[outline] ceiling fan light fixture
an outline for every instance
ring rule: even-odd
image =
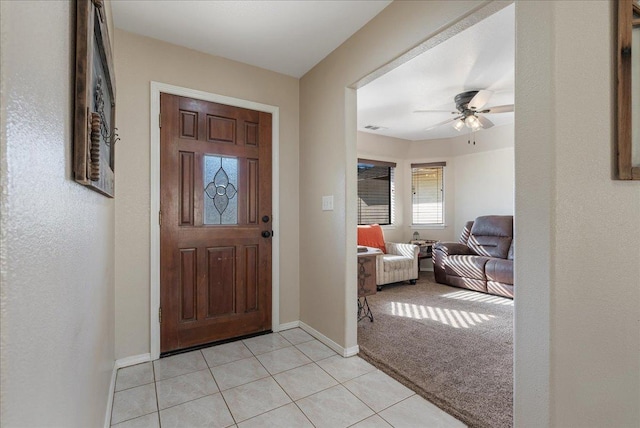
[[[460,120],[456,120],[453,126],[457,131],[461,131],[465,126],[465,122],[461,119]]]
[[[481,123],[480,122],[476,116],[472,114],[472,115],[467,116],[465,119],[465,123],[468,128],[470,128],[475,131],[476,130],[482,127]]]

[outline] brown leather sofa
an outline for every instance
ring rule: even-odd
[[[465,228],[458,243],[440,242],[433,245],[433,259],[435,278],[437,282],[492,294],[513,298],[514,294],[513,275],[514,251],[513,232],[513,216],[482,216],[466,223]]]

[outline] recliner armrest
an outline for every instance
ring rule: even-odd
[[[433,245],[433,251],[439,251],[447,255],[471,255],[475,254],[467,245],[459,243],[447,242],[438,242]]]

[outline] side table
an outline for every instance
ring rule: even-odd
[[[358,321],[367,318],[373,323],[373,315],[367,300],[367,295],[372,295],[376,293],[376,257],[383,252],[376,248],[358,246],[357,286],[358,298]]]
[[[410,243],[414,244],[419,246],[420,250],[418,257],[419,262],[424,259],[428,258],[432,258],[432,252],[433,244],[439,241],[435,240],[421,240],[419,241],[411,241]]]

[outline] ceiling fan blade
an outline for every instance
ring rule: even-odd
[[[497,106],[491,107],[482,111],[481,113],[498,113],[513,112],[514,110],[514,106],[512,103],[511,105],[507,105]]]
[[[443,125],[451,123],[463,117],[461,116],[459,116],[454,118],[448,119],[446,120],[430,126],[424,129],[424,131],[433,129]]]
[[[492,127],[494,126],[494,123],[488,119],[482,116],[477,116],[477,117],[481,124],[484,130]]]
[[[492,91],[485,90],[481,90],[468,102],[468,108],[472,110],[480,110],[488,102],[492,95]]]
[[[414,113],[444,113],[459,114],[459,112],[453,112],[449,110],[415,110]]]

